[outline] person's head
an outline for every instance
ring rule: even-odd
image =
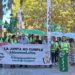
[[[21,39],[25,39],[25,35],[23,34],[21,37]]]
[[[28,35],[29,40],[31,37],[33,39],[34,38],[33,35],[32,33],[32,35]]]
[[[70,38],[72,39],[69,39],[69,42],[72,43],[74,42],[74,39]]]
[[[32,33],[31,37],[34,38],[34,35]]]
[[[52,41],[56,42],[56,37],[54,35],[52,38]]]
[[[69,40],[70,39],[66,38],[66,41],[69,42]]]
[[[47,40],[47,36],[44,36],[44,40]]]
[[[39,36],[36,36],[36,40],[39,40]]]
[[[28,38],[31,38],[31,35],[29,33]]]
[[[18,40],[22,39],[21,38],[21,36],[18,36]]]
[[[66,37],[64,36],[62,36],[62,41],[65,42],[66,41]]]
[[[4,37],[7,36],[7,32],[4,32]]]
[[[13,34],[11,38],[14,40],[16,40],[16,36],[14,35]]]
[[[61,37],[58,37],[57,40],[58,42],[61,41]]]

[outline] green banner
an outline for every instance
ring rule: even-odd
[[[19,31],[21,32],[19,33],[26,34],[33,34],[43,36],[45,36],[47,34],[43,31],[35,29],[31,30],[27,29],[23,29]]]
[[[61,51],[59,55],[59,67],[60,71],[65,72],[69,71],[68,70],[68,54],[66,53],[67,52]]]
[[[47,28],[47,19],[44,19],[44,28]]]
[[[60,24],[56,24],[58,25],[55,27],[55,32],[60,32]]]
[[[55,30],[54,24],[52,22],[51,27],[51,32],[54,32]]]
[[[62,33],[65,33],[65,28],[63,24],[62,27]]]

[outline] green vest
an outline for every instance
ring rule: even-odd
[[[32,38],[30,38],[29,41],[30,43],[33,42]]]
[[[16,40],[14,40],[15,45],[17,43],[19,42]]]
[[[0,43],[4,42],[3,41],[1,37],[0,39]]]
[[[5,42],[8,42],[9,37],[6,37]]]
[[[51,48],[51,52],[56,52],[56,51],[58,47],[59,46],[57,42],[53,42],[51,46],[53,46]]]
[[[16,44],[18,42],[15,40],[11,39],[11,44]]]
[[[70,47],[68,42],[61,42],[61,50],[65,51],[67,54],[69,51],[69,47]]]

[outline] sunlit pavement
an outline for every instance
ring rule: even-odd
[[[67,72],[60,72],[58,67],[48,68],[0,68],[0,75],[75,75],[75,66],[71,67],[69,67],[69,71]]]

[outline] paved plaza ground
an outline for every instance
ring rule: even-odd
[[[68,72],[60,72],[58,67],[48,68],[0,68],[0,75],[75,75],[75,66],[73,66],[71,67],[70,65],[69,70]]]

